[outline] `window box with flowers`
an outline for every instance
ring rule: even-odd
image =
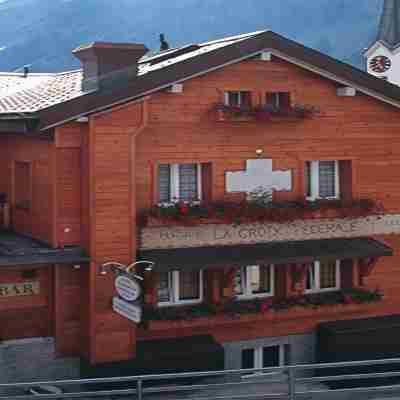
[[[143,221],[146,226],[165,226],[172,225],[191,226],[205,224],[228,224],[261,223],[271,222],[276,223],[283,223],[306,219],[337,218],[355,218],[382,215],[385,211],[380,204],[368,199],[361,199],[349,202],[340,200],[313,200],[301,202],[291,201],[261,203],[246,200],[241,202],[183,202],[159,204],[152,207],[149,212],[144,215]]]
[[[224,304],[212,305],[202,303],[186,307],[150,308],[146,308],[144,313],[143,328],[154,330],[201,327],[263,321],[268,321],[297,318],[333,315],[337,313],[341,315],[346,312],[361,312],[366,310],[366,305],[380,302],[383,298],[383,294],[378,290],[370,290],[354,288],[336,291],[316,293],[293,297],[282,300],[278,300],[271,298],[257,298],[245,301],[239,301],[235,298]]]

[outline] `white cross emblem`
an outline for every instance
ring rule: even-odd
[[[292,191],[292,175],[291,171],[273,171],[272,164],[272,159],[254,159],[246,161],[246,171],[230,172],[226,172],[226,189],[228,193],[240,192],[251,193],[262,187],[266,192],[279,191]]]

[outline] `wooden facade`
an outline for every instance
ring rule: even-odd
[[[81,356],[93,364],[134,359],[137,341],[210,334],[220,343],[311,332],[323,321],[364,318],[398,313],[400,280],[399,266],[400,235],[379,235],[374,238],[383,241],[393,249],[394,256],[380,258],[368,274],[360,275],[362,259],[353,260],[352,268],[342,274],[343,286],[362,287],[383,291],[383,301],[369,304],[356,304],[284,311],[231,319],[224,316],[216,316],[190,321],[154,321],[138,326],[113,312],[111,302],[115,292],[113,274],[99,275],[99,265],[107,261],[134,262],[141,247],[140,239],[143,216],[158,200],[158,165],[164,164],[200,163],[207,166],[203,172],[204,198],[211,201],[242,201],[244,193],[226,193],[226,172],[244,170],[247,160],[257,159],[257,150],[262,150],[262,158],[273,159],[273,170],[292,171],[292,191],[274,191],[273,201],[305,201],[305,162],[313,160],[339,160],[345,162],[341,176],[344,193],[352,199],[369,199],[382,204],[387,215],[400,214],[400,190],[397,186],[400,162],[399,109],[360,92],[354,97],[337,96],[338,83],[274,56],[270,62],[251,58],[185,81],[182,94],[163,90],[133,102],[90,115],[88,122],[71,122],[55,128],[51,139],[23,138],[13,134],[0,136],[0,193],[6,193],[12,212],[12,228],[17,232],[50,244],[54,248],[81,246],[90,254],[91,264],[60,266],[18,266],[0,269],[0,284],[22,282],[27,269],[41,281],[41,295],[0,298],[0,340],[37,336],[55,336],[60,356]],[[292,104],[308,104],[319,108],[319,113],[311,118],[296,120],[217,121],[214,104],[223,102],[226,91],[250,91],[253,105],[263,104],[267,92],[289,92]],[[205,274],[206,285],[205,302],[217,305],[232,296],[233,270],[228,264],[222,269],[209,269]],[[276,295],[284,298],[302,294],[305,276],[295,277],[293,265],[285,265],[276,276]],[[17,204],[21,182],[16,176],[20,163],[28,168],[29,206],[24,208]],[[157,273],[145,272],[144,303],[157,305]]]

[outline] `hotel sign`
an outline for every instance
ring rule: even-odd
[[[140,239],[140,249],[160,249],[194,247],[239,245],[286,241],[296,241],[371,236],[375,235],[400,234],[400,214],[395,215],[374,216],[351,219],[347,218],[311,220],[301,220],[288,223],[269,223],[234,225],[200,225],[192,227],[167,226],[159,227],[149,227],[142,229]]]
[[[12,297],[27,296],[37,295],[40,294],[40,282],[28,282],[18,283],[4,284],[0,284],[0,298]]]

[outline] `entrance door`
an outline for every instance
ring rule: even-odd
[[[257,369],[273,367],[278,367],[284,365],[284,345],[276,345],[274,346],[270,346],[251,348],[242,350],[242,369]]]

